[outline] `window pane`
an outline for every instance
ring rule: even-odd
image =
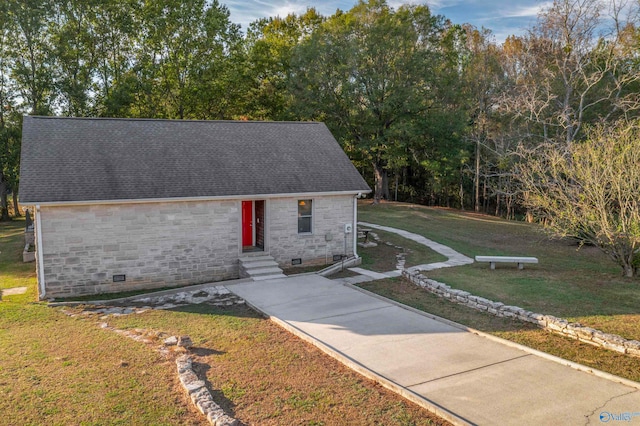
[[[298,203],[298,216],[311,216],[312,212],[312,200],[299,200]]]
[[[299,217],[298,220],[298,232],[301,233],[311,233],[311,217]]]

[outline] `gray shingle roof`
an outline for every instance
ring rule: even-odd
[[[170,120],[44,117],[26,116],[24,120],[19,194],[22,203],[30,203],[229,196],[346,191],[369,191],[367,185],[324,124],[311,122],[190,121]]]

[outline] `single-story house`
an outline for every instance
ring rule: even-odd
[[[26,116],[24,120],[21,158],[20,201],[35,210],[36,260],[40,298],[63,297],[187,285],[239,278],[241,272],[240,259],[257,255],[267,256],[279,265],[328,263],[342,256],[356,256],[356,231],[357,197],[371,190],[325,125],[317,122],[200,121],[147,119],[81,118]]]

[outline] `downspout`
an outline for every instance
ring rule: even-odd
[[[354,258],[358,258],[357,249],[357,201],[360,194],[356,194],[354,197],[353,203],[353,237],[352,235],[353,241],[353,254]]]
[[[41,300],[45,299],[46,295],[44,272],[44,264],[43,253],[42,236],[41,217],[40,206],[36,204],[35,209],[35,229],[37,241],[36,243],[37,271],[38,287],[39,299]]]

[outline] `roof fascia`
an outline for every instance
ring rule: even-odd
[[[52,206],[74,206],[97,205],[131,204],[152,203],[192,202],[201,201],[249,200],[258,199],[293,198],[308,197],[331,196],[350,195],[367,194],[372,192],[372,190],[352,190],[348,191],[312,192],[272,194],[253,194],[241,195],[219,196],[187,197],[161,198],[135,199],[99,200],[73,201],[35,202],[21,202],[26,205],[37,205],[45,207]]]

